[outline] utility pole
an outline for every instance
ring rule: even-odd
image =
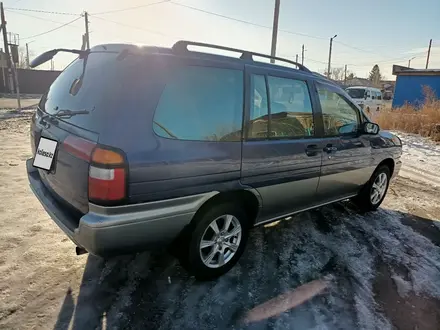
[[[411,61],[417,57],[413,57],[409,59],[408,64],[408,68],[412,67],[411,66]]]
[[[279,14],[280,4],[280,0],[275,0],[274,16],[273,23],[272,39],[271,50],[271,56],[274,57],[276,56],[276,48],[277,40],[278,28]],[[275,64],[275,59],[271,58],[270,62]]]
[[[327,77],[330,78],[331,61],[332,49],[333,39],[337,37],[337,34],[336,34],[331,38],[330,39],[329,56],[328,64]]]
[[[305,49],[304,48],[304,43],[302,46],[302,53],[301,60],[301,64],[304,65],[304,53]]]
[[[86,48],[89,49],[90,49],[89,29],[89,27],[88,14],[86,10],[84,13],[85,23],[85,30]]]
[[[298,63],[298,56],[299,58],[298,54],[296,54],[296,58],[295,62]]]
[[[14,88],[15,82],[14,75],[12,75],[12,64],[9,49],[7,33],[5,16],[4,13],[3,2],[0,2],[1,27],[3,35],[4,47],[6,56],[7,66],[7,86],[9,90],[9,92],[12,92]]]
[[[426,69],[428,69],[429,62],[431,49],[432,43],[432,39],[430,39],[428,51],[426,65]]]
[[[29,52],[28,43],[26,43],[26,63],[28,70],[30,66]]]
[[[347,77],[347,65],[345,65],[344,76],[344,85],[346,85]]]

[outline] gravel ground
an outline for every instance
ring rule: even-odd
[[[359,216],[348,202],[325,207],[298,215],[273,227],[261,227],[252,231],[248,246],[239,264],[227,274],[216,281],[200,283],[188,275],[173,258],[162,250],[115,258],[107,261],[89,255],[75,256],[74,246],[48,217],[28,187],[24,161],[31,156],[28,133],[29,115],[19,117],[0,120],[0,143],[3,153],[0,165],[0,329],[108,329],[123,328],[146,329],[360,329],[440,329],[440,196],[435,187],[419,179],[423,171],[414,170],[418,163],[413,159],[411,164],[415,177],[399,177],[393,182],[383,205],[377,212]],[[406,157],[417,147],[414,136],[405,149]],[[268,317],[280,310],[280,315]]]

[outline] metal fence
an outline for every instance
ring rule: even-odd
[[[17,69],[18,80],[21,94],[41,94],[45,93],[54,80],[55,80],[62,71],[35,70],[27,69]],[[9,91],[5,84],[7,77],[7,73],[6,69],[4,69],[0,78],[0,93],[8,93]]]

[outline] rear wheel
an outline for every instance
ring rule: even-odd
[[[359,194],[352,201],[359,207],[361,211],[366,212],[376,210],[380,205],[384,199],[386,195],[388,189],[390,177],[390,170],[388,166],[384,165],[378,168],[373,174],[368,183],[364,186]]]
[[[192,273],[197,279],[206,280],[220,276],[230,270],[236,263],[243,253],[247,241],[249,230],[249,224],[247,216],[242,208],[232,203],[225,203],[213,207],[195,216],[193,229],[188,236],[187,247],[188,251],[187,258],[184,262],[188,271]]]

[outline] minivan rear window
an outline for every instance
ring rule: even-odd
[[[226,69],[210,67],[186,66],[176,70],[167,84],[163,92],[155,112],[153,123],[155,133],[160,136],[172,139],[206,141],[240,141],[241,135],[243,108],[243,72],[239,70]]]
[[[77,126],[91,130],[95,130],[97,126],[98,117],[103,115],[106,110],[104,103],[107,95],[117,92],[120,87],[120,80],[127,76],[124,72],[125,62],[117,60],[118,53],[106,52],[93,52],[83,58],[78,58],[71,63],[58,77],[50,87],[48,91],[42,98],[39,105],[40,109],[49,114],[55,115],[61,110],[69,110],[73,111],[86,110],[90,112],[87,114],[79,114],[71,116],[61,116],[60,120],[66,121]]]

